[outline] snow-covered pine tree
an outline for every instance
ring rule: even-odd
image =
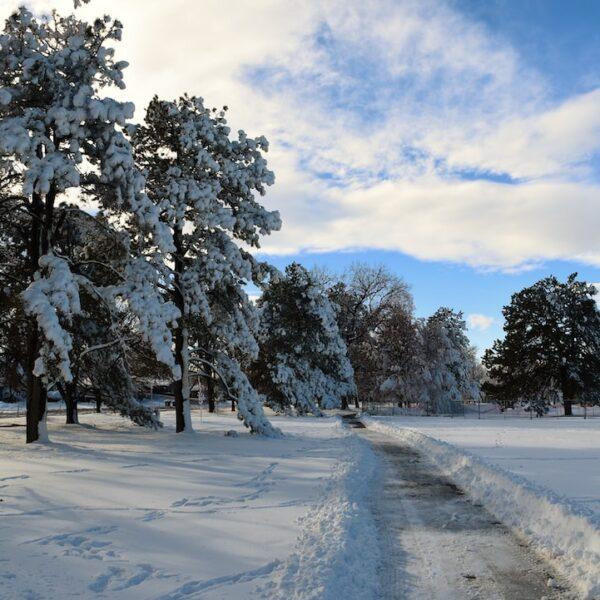
[[[133,113],[133,104],[116,101],[105,94],[109,86],[124,87],[123,72],[128,63],[115,60],[110,43],[121,38],[122,25],[106,16],[88,24],[71,15],[37,19],[24,7],[8,18],[0,40],[0,158],[10,166],[9,192],[3,195],[3,207],[26,215],[24,278],[29,285],[21,294],[23,312],[28,316],[28,337],[25,370],[28,380],[27,442],[45,437],[46,390],[60,381],[65,384],[72,382],[71,357],[73,338],[70,332],[74,318],[81,313],[80,289],[84,287],[99,298],[106,293],[121,297],[137,315],[139,327],[161,359],[177,370],[172,358],[170,331],[166,324],[178,316],[177,309],[155,292],[159,275],[144,255],[142,242],[151,239],[157,252],[172,250],[171,234],[160,222],[157,209],[143,192],[144,180],[135,167],[130,146],[123,131]],[[128,251],[134,251],[124,270],[124,279],[118,284],[102,290],[56,251],[56,239],[63,225],[58,208],[63,201],[74,210],[81,210],[82,195],[105,215],[107,226],[114,227],[126,220],[139,233],[133,240],[124,239]]]
[[[577,400],[596,405],[600,399],[600,318],[595,299],[597,291],[595,287],[577,279],[577,274],[571,274],[564,284],[553,277],[545,278],[513,295],[510,304],[503,308],[505,338],[495,342],[492,348],[486,351],[483,362],[489,373],[491,380],[484,385],[485,393],[506,408],[519,402],[540,415],[545,413],[552,404],[562,401],[566,416],[572,415],[572,404]]]
[[[458,403],[466,399],[476,398],[479,393],[479,383],[476,366],[475,353],[469,342],[466,332],[466,326],[462,313],[443,307],[421,323],[420,330],[422,349],[422,371],[417,385],[424,385],[424,390],[418,392],[425,402],[425,409],[429,414],[450,413],[455,412]]]
[[[310,273],[299,264],[293,263],[286,268],[284,276],[274,278],[265,289],[258,303],[261,310],[261,328],[259,357],[253,367],[253,379],[258,389],[267,396],[269,404],[280,411],[292,407],[300,414],[311,413],[320,416],[321,410],[339,407],[343,397],[356,393],[352,366],[347,355],[347,349],[338,329],[335,310],[324,291],[313,279]]]
[[[190,364],[194,364],[210,377],[215,376],[230,396],[236,399],[239,416],[252,431],[265,434],[276,433],[263,413],[261,400],[248,381],[240,365],[240,358],[256,355],[256,312],[245,291],[245,286],[249,281],[261,286],[269,270],[255,260],[245,247],[259,247],[260,236],[280,228],[279,213],[267,211],[257,200],[275,180],[263,155],[269,148],[265,137],[250,138],[242,131],[232,137],[223,111],[206,109],[201,98],[185,96],[174,102],[154,98],[148,106],[144,125],[138,128],[134,137],[136,160],[146,174],[149,195],[174,239],[169,280],[169,294],[183,316],[173,328],[176,362],[182,373],[182,379],[175,382],[176,412],[176,428],[178,432],[191,430],[189,375]]]
[[[125,272],[129,259],[126,233],[113,229],[101,216],[94,216],[72,206],[63,205],[58,208],[58,216],[62,224],[55,238],[54,252],[67,260],[73,272],[80,276],[79,296],[81,311],[73,317],[69,332],[74,342],[70,355],[72,378],[70,382],[58,381],[57,386],[66,403],[67,423],[77,423],[77,397],[87,391],[93,391],[106,407],[130,418],[140,425],[159,426],[152,410],[136,401],[136,390],[132,378],[142,365],[150,363],[149,367],[155,375],[166,367],[156,361],[150,344],[138,327],[139,320],[129,308],[129,303],[120,301],[121,295],[113,293],[123,285]]]

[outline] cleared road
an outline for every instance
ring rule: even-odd
[[[556,574],[554,570],[506,527],[497,521],[482,507],[471,502],[465,494],[411,448],[399,444],[385,435],[358,427],[355,432],[368,440],[382,457],[384,466],[377,489],[372,498],[372,508],[382,540],[384,561],[381,566],[382,597],[386,599],[460,600],[471,599],[539,600],[543,598],[550,600],[576,598]],[[350,426],[358,426],[351,419]]]

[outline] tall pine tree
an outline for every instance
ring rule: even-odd
[[[131,148],[124,131],[135,107],[130,103],[118,102],[105,94],[113,86],[124,89],[123,72],[128,63],[115,60],[111,42],[121,39],[122,25],[106,16],[88,24],[71,15],[38,20],[24,7],[9,17],[0,40],[0,159],[8,165],[9,181],[3,190],[1,211],[12,210],[23,216],[20,242],[24,253],[22,280],[14,288],[22,305],[14,310],[25,315],[27,334],[24,370],[28,381],[27,442],[45,437],[46,393],[51,386],[72,384],[73,323],[82,315],[81,288],[101,301],[108,295],[125,303],[137,315],[138,327],[160,358],[176,370],[170,349],[170,332],[166,324],[178,317],[177,309],[157,294],[158,272],[148,263],[145,249],[150,242],[157,255],[173,248],[170,233],[159,220],[157,209],[144,193],[144,180],[134,165]],[[91,271],[80,268],[59,252],[57,240],[62,236],[67,212],[82,210],[82,202],[90,202],[107,227],[119,228],[126,223],[132,235],[120,238],[128,257],[119,285],[99,286],[94,282]],[[97,268],[112,269],[110,262],[98,261]]]
[[[564,284],[554,277],[545,278],[513,295],[510,304],[503,308],[505,338],[495,342],[492,348],[486,351],[483,361],[489,372],[490,380],[484,387],[486,394],[508,408],[520,403],[541,415],[555,402],[563,402],[565,416],[571,416],[573,402],[581,401],[593,404],[598,402],[600,387],[600,317],[595,300],[596,288],[577,279],[577,274],[571,274]]]
[[[325,292],[314,280],[310,273],[299,264],[293,263],[286,268],[285,275],[274,279],[266,288],[259,301],[261,313],[260,357],[253,367],[254,380],[259,390],[265,394],[274,408],[284,410],[292,407],[300,414],[312,413],[319,416],[322,409],[335,408],[341,405],[342,398],[355,393],[353,370],[347,355],[347,349],[338,329],[335,311]]]
[[[245,291],[245,284],[252,282],[260,286],[270,270],[255,260],[246,247],[259,247],[260,236],[280,228],[279,214],[265,209],[257,200],[275,180],[264,157],[269,145],[264,137],[250,138],[242,131],[232,137],[224,112],[206,108],[201,98],[185,96],[174,102],[153,99],[147,109],[145,123],[134,135],[136,159],[146,174],[149,195],[174,239],[169,272],[166,278],[170,299],[177,307],[182,316],[172,329],[175,345],[175,360],[183,376],[175,382],[177,432],[191,430],[189,373],[191,363],[200,368],[211,381],[216,377],[236,402],[240,418],[255,432],[273,434],[273,429],[263,413],[261,400],[249,383],[240,365],[241,358],[254,356],[257,352],[256,333],[256,312]]]

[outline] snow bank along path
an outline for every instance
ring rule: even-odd
[[[293,552],[281,565],[276,574],[275,580],[263,588],[264,597],[275,600],[371,600],[378,597],[379,585],[377,570],[380,561],[378,535],[368,501],[372,488],[371,484],[379,467],[379,461],[368,443],[346,431],[345,448],[345,457],[337,464],[321,498],[301,521],[302,530]]]
[[[451,444],[434,438],[406,425],[406,421],[399,423],[389,418],[362,417],[369,428],[390,435],[415,448],[432,462],[500,520],[531,540],[542,553],[550,558],[561,572],[586,599],[600,598],[600,520],[596,514],[586,507],[578,506],[554,493]]]
[[[115,416],[88,414],[81,416],[83,426],[64,426],[63,417],[49,416],[50,444],[25,446],[22,428],[0,428],[0,596],[1,600],[98,598],[151,600],[218,599],[238,600],[257,597],[311,599],[336,597],[335,586],[349,598],[372,598],[376,557],[374,529],[359,500],[367,490],[375,459],[360,440],[354,440],[336,418],[273,418],[274,423],[284,431],[286,437],[274,440],[249,435],[235,418],[194,414],[197,434],[175,436],[171,414],[165,412],[166,430],[154,432],[138,428]],[[237,430],[238,436],[224,436],[224,431]]]

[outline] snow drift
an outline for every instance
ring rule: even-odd
[[[280,566],[274,574],[271,582],[262,588],[263,597],[275,600],[336,600],[343,598],[358,600],[372,600],[377,597],[378,587],[377,567],[379,563],[379,548],[376,529],[367,501],[371,484],[377,470],[378,459],[368,443],[348,433],[344,446],[345,457],[335,466],[332,477],[327,481],[322,497],[301,520],[302,531],[296,543],[294,551]]]

